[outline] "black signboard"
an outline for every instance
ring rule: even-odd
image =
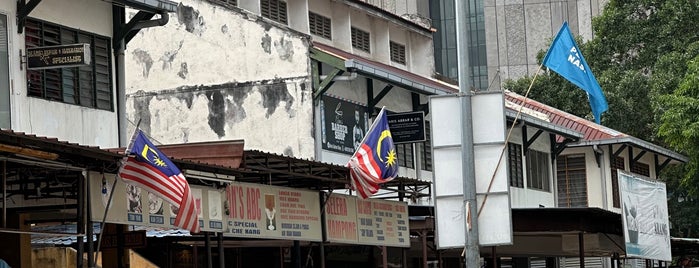
[[[27,48],[27,68],[31,70],[34,69],[44,69],[57,68],[72,67],[90,65],[91,61],[90,44],[81,43],[75,44]]]
[[[402,143],[421,142],[426,140],[425,129],[424,112],[420,111],[421,112],[413,112],[392,114],[388,114],[387,117],[389,126],[394,143]]]
[[[366,107],[354,103],[323,95],[320,105],[321,110],[322,148],[326,150],[352,155],[361,142],[368,128],[367,119]]]

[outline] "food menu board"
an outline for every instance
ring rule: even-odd
[[[354,196],[350,196],[334,194],[328,198],[325,211],[326,213],[326,236],[328,241],[355,244],[390,246],[399,247],[410,247],[409,230],[409,224],[407,204],[402,202],[368,199],[363,200]]]
[[[235,182],[226,187],[224,206],[227,224],[224,235],[238,237],[317,241],[322,241],[322,230],[320,218],[320,205],[318,192],[309,191],[290,188]]]

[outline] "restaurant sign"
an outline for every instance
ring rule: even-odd
[[[229,182],[225,188],[190,185],[192,194],[199,212],[198,217],[202,231],[221,232],[226,236],[237,237],[315,241],[322,241],[322,229],[319,196],[318,192],[299,189],[238,182]],[[102,221],[108,202],[110,207],[106,221],[112,223],[147,226],[167,229],[178,228],[174,224],[179,208],[140,188],[120,181],[116,186],[113,199],[110,203],[109,198],[115,178],[114,174],[102,174],[91,172],[90,178],[99,178],[90,184],[92,221]]]
[[[329,242],[353,244],[386,246],[399,247],[410,247],[408,209],[407,204],[403,202],[369,199],[362,200],[354,196],[332,194],[327,200],[325,209],[326,237]]]
[[[77,44],[37,47],[27,48],[27,69],[33,70],[40,69],[45,69],[71,67],[84,66],[91,64],[90,44],[82,43]]]

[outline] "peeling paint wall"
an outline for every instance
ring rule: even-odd
[[[245,82],[278,78],[307,76],[310,68],[308,57],[309,38],[305,35],[269,23],[255,15],[238,9],[234,10],[199,0],[187,0],[180,3],[175,14],[171,14],[169,23],[162,27],[143,29],[129,44],[125,53],[127,82],[127,93],[132,93],[140,90],[148,92],[174,88],[184,85],[213,85],[234,82]]]
[[[127,117],[133,122],[141,121],[140,127],[160,143],[180,143],[240,139],[245,139],[245,149],[253,149],[305,158],[314,158],[313,121],[313,105],[310,81],[309,37],[289,29],[280,27],[239,9],[231,9],[202,1],[190,0],[181,2],[177,11],[166,26],[148,29],[137,35],[129,45],[125,56],[127,63]]]

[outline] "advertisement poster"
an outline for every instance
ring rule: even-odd
[[[669,225],[669,221],[667,205],[666,188],[665,183],[637,175],[619,171],[619,185],[624,235],[627,256],[634,257],[667,261],[671,261]]]
[[[179,208],[164,201],[155,195],[135,186],[119,181],[116,185],[106,221],[112,223],[147,226],[163,228],[175,228],[174,223]],[[223,221],[223,202],[221,198],[225,189],[195,185],[190,185],[191,190],[198,208],[200,208],[199,221],[202,231],[220,232],[224,230]],[[114,181],[116,178],[114,174],[102,174],[91,171],[90,176],[91,181],[90,190],[92,221],[102,221]]]
[[[317,192],[291,188],[245,183],[231,183],[226,189],[224,207],[227,223],[227,230],[223,235],[238,237],[298,240],[309,241],[321,241],[322,237],[319,196]]]
[[[334,194],[329,197],[326,207],[326,237],[329,242],[400,247],[410,247],[409,230],[408,205],[403,202],[369,199],[363,200],[354,196]]]
[[[357,104],[328,96],[323,95],[320,103],[321,115],[322,149],[351,155],[360,144],[365,134],[368,127],[368,121],[367,108]]]

